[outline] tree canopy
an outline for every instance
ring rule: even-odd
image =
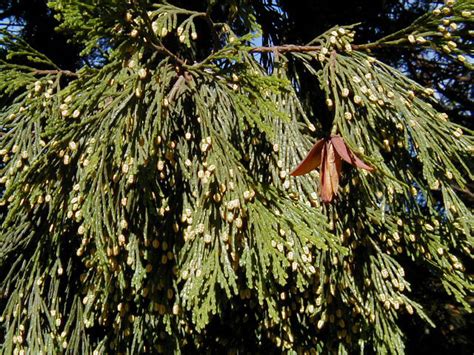
[[[426,331],[447,337],[447,344],[467,353],[473,349],[468,334],[472,318],[472,152],[472,52],[474,8],[472,1],[353,1],[349,7],[337,1],[227,1],[61,0],[30,2],[2,1],[2,18],[21,27],[18,37],[7,30],[2,33],[0,140],[2,207],[0,245],[2,348],[5,352],[132,353],[219,351],[371,352],[401,353],[416,347]]]

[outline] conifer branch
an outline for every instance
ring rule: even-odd
[[[88,50],[97,47],[97,39],[117,35],[103,67],[83,74],[90,66],[85,61],[78,72],[63,70],[24,42],[0,34],[0,47],[5,48],[5,60],[0,61],[0,256],[0,319],[1,349],[6,353],[104,353],[217,352],[225,346],[244,353],[247,349],[225,336],[217,341],[215,326],[224,323],[234,339],[242,329],[256,350],[284,351],[359,352],[404,353],[403,325],[414,313],[433,326],[418,300],[413,265],[417,265],[462,306],[458,310],[471,312],[469,293],[473,288],[468,261],[472,247],[472,212],[469,206],[473,195],[471,159],[474,143],[472,131],[449,121],[447,112],[439,112],[434,96],[436,85],[427,89],[405,74],[370,55],[370,50],[389,46],[440,49],[460,63],[467,60],[466,40],[457,40],[474,10],[469,0],[458,0],[454,8],[445,7],[432,22],[372,43],[354,45],[353,26],[333,27],[305,45],[253,46],[254,30],[259,24],[250,5],[219,13],[219,22],[212,22],[212,5],[207,13],[181,9],[162,1],[101,2],[101,11],[85,11],[84,0],[56,0],[55,7],[64,18],[61,27],[73,32]],[[320,142],[305,161],[305,176],[293,177],[295,167],[318,138]],[[202,26],[214,32],[214,41],[195,41]],[[442,39],[426,33],[450,21]],[[276,60],[261,61],[254,53],[273,53]],[[284,56],[291,56],[300,65],[286,66]],[[209,54],[202,62],[190,64],[203,53]],[[468,76],[467,71],[453,71],[452,75]]]
[[[264,46],[254,47],[249,51],[252,53],[267,53],[276,52],[280,53],[295,52],[316,52],[320,50],[321,46],[294,45],[290,44],[287,44],[289,45],[271,46]]]
[[[34,70],[33,73],[35,75],[55,75],[59,74],[70,77],[75,77],[76,79],[79,75],[75,72],[67,70],[63,70],[57,69],[59,70]]]
[[[305,45],[283,44],[285,45],[273,46],[260,46],[251,48],[250,53],[269,53],[276,52],[280,53],[301,52],[299,53],[308,52],[319,52],[323,48],[319,45]],[[351,47],[354,50],[366,51],[367,50],[379,49],[385,46],[397,44],[408,43],[403,38],[402,40],[390,42],[391,43],[380,43],[376,42],[363,44],[352,44]]]
[[[157,51],[164,54],[168,56],[174,61],[181,66],[185,66],[185,60],[182,59],[172,52],[161,43],[157,44],[154,38],[147,33],[144,34],[146,38]],[[153,33],[152,24],[152,23],[146,11],[141,11],[141,14],[149,31],[152,31],[149,33]]]
[[[156,44],[152,42],[151,41],[152,46],[159,52],[168,56],[175,62],[181,66],[185,66],[186,62],[186,61],[182,59],[175,54],[167,48],[165,46]]]
[[[207,24],[211,31],[211,35],[213,43],[213,46],[214,50],[218,50],[219,48],[220,43],[218,35],[215,29],[216,24],[213,21],[209,14],[204,12],[199,14],[199,16],[203,18]]]

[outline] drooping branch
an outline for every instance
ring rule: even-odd
[[[145,37],[150,43],[157,51],[166,55],[170,57],[174,61],[181,66],[185,66],[185,61],[183,60],[174,53],[164,46],[161,42],[161,41],[156,42],[156,37],[150,35],[149,33],[153,33],[152,24],[151,20],[147,13],[147,12],[142,10],[141,13],[143,19],[147,28],[148,28],[148,32],[145,33]]]
[[[287,44],[289,45],[269,46],[261,46],[255,47],[250,50],[251,53],[269,53],[276,52],[280,53],[299,52],[319,52],[322,48],[321,46],[303,45],[297,45]],[[370,50],[384,47],[383,44],[377,43],[370,43],[368,44],[352,44],[351,47],[354,50]]]

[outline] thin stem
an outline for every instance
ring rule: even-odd
[[[276,52],[280,53],[291,52],[315,52],[320,50],[321,46],[294,45],[282,45],[280,46],[266,46],[254,47],[249,51],[252,53],[263,53]]]
[[[33,73],[35,75],[54,75],[59,74],[70,77],[74,77],[76,78],[80,76],[76,73],[68,70],[34,70]]]
[[[141,11],[142,18],[144,19],[145,25],[148,29],[149,31],[145,32],[145,37],[155,49],[159,52],[167,55],[178,64],[181,66],[185,66],[186,62],[168,49],[162,44],[158,44],[155,42],[155,38],[154,38],[148,34],[153,32],[151,22],[151,21],[146,11]]]
[[[168,55],[170,58],[181,66],[185,66],[186,65],[185,61],[180,58],[168,49],[162,45],[159,45],[155,43],[150,41],[151,45],[159,52]]]

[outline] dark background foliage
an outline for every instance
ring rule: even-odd
[[[52,12],[47,6],[47,1],[43,0],[0,0],[0,19],[1,27],[13,32],[19,32],[23,38],[34,48],[39,50],[45,54],[50,58],[59,66],[65,69],[74,69],[79,65],[80,61],[79,53],[80,49],[76,46],[68,43],[68,39],[64,34],[56,32],[55,28],[58,24]]]
[[[347,25],[359,23],[357,27],[358,43],[370,42],[407,26],[417,17],[435,7],[440,1],[380,0],[354,0],[350,1],[322,0],[301,0],[213,1],[200,0],[192,2],[192,6],[204,10],[212,4],[214,18],[225,17],[233,13],[239,16],[239,7],[247,6],[255,15],[263,30],[262,45],[303,44],[335,25]],[[434,330],[420,321],[406,320],[406,331],[408,338],[407,349],[409,353],[443,353],[472,354],[474,350],[474,317],[463,312],[450,302],[442,287],[433,283],[433,279],[427,270],[419,270],[411,281],[418,301],[424,305],[437,326]],[[400,48],[378,51],[377,57],[396,67],[423,85],[433,88],[437,92],[442,109],[449,114],[451,119],[473,129],[474,94],[472,73],[462,66],[440,55],[425,51]],[[58,22],[44,0],[0,0],[0,27],[18,34],[34,48],[49,56],[57,65],[64,69],[74,70],[85,64],[101,62],[93,55],[85,58],[80,56],[81,48],[71,42],[74,34],[66,34],[55,31]],[[300,93],[313,110],[321,110],[323,97],[310,77],[295,67],[298,74]],[[225,318],[209,327],[210,339],[226,331],[236,332],[224,327]],[[257,321],[250,316],[242,320],[241,334],[236,334],[238,339],[245,339],[245,323]],[[208,37],[199,40],[201,46],[210,46],[212,42]],[[472,206],[473,194],[466,190],[465,199]],[[188,1],[180,0],[173,3],[189,6]],[[262,57],[267,63],[271,68],[271,57]],[[237,20],[245,24],[245,17]],[[319,111],[318,116],[325,118]]]

